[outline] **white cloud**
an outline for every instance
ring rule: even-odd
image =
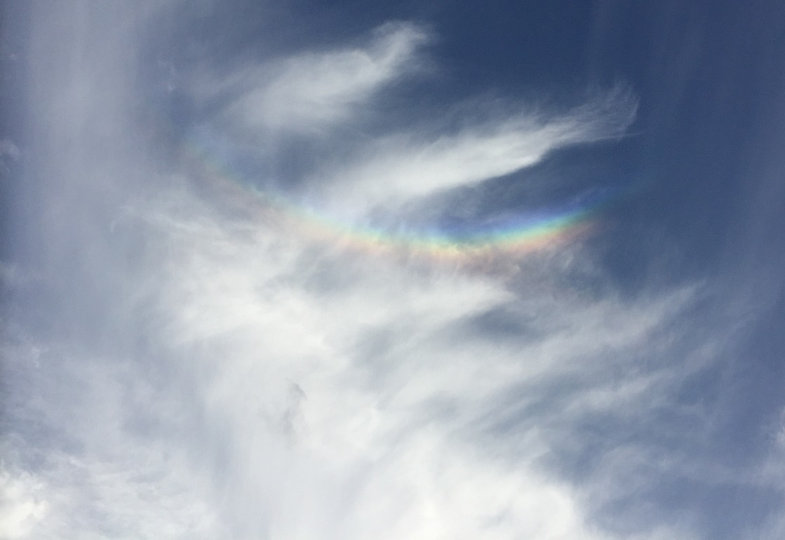
[[[510,114],[506,118],[487,120],[481,124],[468,127],[456,134],[444,135],[432,141],[423,139],[415,134],[406,134],[361,150],[359,162],[341,166],[326,179],[317,177],[317,181],[326,181],[326,193],[337,192],[336,198],[346,207],[383,204],[390,205],[457,187],[472,185],[491,178],[506,175],[535,164],[551,151],[570,145],[596,141],[601,139],[621,137],[634,119],[637,105],[633,96],[624,90],[616,89],[599,99],[589,102],[562,116],[544,117],[540,114]]]
[[[525,314],[537,320],[542,338],[497,342],[460,330],[467,317],[516,300],[498,279],[437,270],[419,273],[394,261],[309,251],[309,242],[295,237],[280,245],[277,232],[259,220],[242,230],[204,213],[202,203],[195,203],[193,216],[180,224],[165,220],[159,236],[173,246],[158,309],[166,331],[160,338],[203,406],[200,437],[211,441],[202,458],[216,464],[226,485],[217,521],[238,524],[234,534],[244,537],[261,528],[284,538],[364,538],[373,531],[385,537],[513,538],[522,534],[545,538],[606,537],[585,524],[576,490],[542,474],[535,463],[550,450],[546,432],[583,414],[578,395],[570,407],[542,418],[520,417],[516,435],[499,439],[485,432],[500,418],[515,423],[514,410],[527,402],[525,395],[508,403],[513,388],[576,372],[589,375],[611,369],[606,352],[633,350],[647,345],[648,336],[690,298],[683,294],[635,307],[612,301],[554,299],[552,290],[537,280],[521,284],[527,295]],[[303,268],[318,268],[325,285],[315,286]],[[593,405],[597,400],[590,388],[583,403]],[[606,398],[607,406],[622,402],[612,396]],[[184,193],[175,196],[182,206]]]
[[[479,183],[490,178],[506,175],[537,163],[551,151],[567,146],[623,136],[636,114],[638,100],[626,89],[619,86],[565,113],[526,110],[525,106],[510,104],[503,113],[466,121],[462,129],[428,138],[415,130],[366,142],[352,150],[353,159],[336,152],[340,161],[330,164],[331,156],[322,156],[320,169],[311,173],[311,186],[318,191],[321,204],[339,208],[348,214],[376,205],[395,205],[440,191]],[[222,122],[228,118],[234,132],[247,139],[264,133],[273,139],[289,131],[301,131],[317,137],[324,128],[362,116],[370,98],[391,82],[409,73],[418,62],[415,53],[427,36],[421,29],[408,23],[384,26],[377,31],[376,41],[366,48],[314,54],[303,54],[282,60],[277,70],[268,69],[250,77],[245,71],[255,72],[259,68],[243,68],[229,80],[243,80],[244,93],[227,107]],[[237,140],[238,147],[248,145],[248,140]],[[258,152],[263,153],[269,149],[260,146]]]
[[[366,47],[334,50],[329,52],[305,53],[287,58],[264,68],[255,68],[239,77],[244,87],[250,87],[228,109],[227,114],[236,122],[250,128],[300,132],[318,132],[361,112],[359,108],[376,92],[415,66],[417,49],[428,40],[425,30],[412,24],[399,23],[384,25],[375,31],[373,40]]]
[[[28,473],[22,473],[14,475],[7,471],[0,469],[0,531],[4,538],[11,540],[19,538],[26,538],[37,522],[43,519],[47,513],[48,503],[39,496],[42,489],[41,483]]]
[[[631,485],[619,474],[639,472],[652,454],[631,443],[608,452],[583,483],[560,468],[562,453],[585,450],[579,427],[587,418],[639,420],[666,406],[682,376],[697,368],[676,350],[689,329],[677,327],[694,300],[695,289],[686,287],[625,299],[614,291],[579,245],[562,246],[571,257],[510,259],[517,273],[468,272],[449,264],[430,266],[351,251],[331,235],[314,241],[247,192],[208,169],[156,163],[144,146],[145,133],[134,120],[128,63],[141,44],[132,24],[118,35],[115,19],[84,2],[93,19],[66,11],[37,13],[44,29],[87,25],[84,34],[56,40],[39,29],[30,70],[44,114],[29,120],[45,140],[37,147],[43,177],[46,265],[30,279],[47,287],[20,308],[17,335],[5,337],[3,398],[10,428],[2,443],[8,460],[9,504],[0,514],[4,535],[19,538],[522,538],[690,538],[690,526],[658,524],[615,534],[600,527],[601,503],[635,495],[643,474]],[[318,190],[336,190],[362,214],[375,204],[408,200],[513,172],[566,145],[622,136],[635,115],[635,101],[627,92],[615,91],[563,114],[490,118],[427,141],[413,131],[345,150],[355,161],[324,170]],[[367,47],[299,54],[274,65],[248,66],[229,82],[248,88],[209,128],[225,127],[227,117],[247,131],[323,136],[327,127],[352,120],[382,87],[408,71],[427,35],[416,25],[398,24],[381,28]],[[598,289],[589,292],[569,279],[577,265],[593,270]],[[481,323],[490,312],[507,316],[514,330],[504,333]],[[46,69],[60,55],[72,62],[54,73]],[[52,313],[52,320],[39,323],[40,313]],[[681,464],[657,463],[664,471]]]

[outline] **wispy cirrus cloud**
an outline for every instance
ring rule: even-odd
[[[260,67],[252,66],[230,76],[230,80],[237,81],[237,87],[227,89],[237,95],[226,108],[226,113],[231,120],[251,130],[272,130],[280,134],[289,132],[315,134],[362,113],[361,107],[377,92],[416,67],[419,50],[429,39],[428,32],[422,27],[405,23],[389,23],[375,30],[372,39],[365,47],[341,48],[327,52],[307,52],[270,62]]]
[[[382,25],[364,45],[247,61],[222,80],[184,76],[181,92],[196,100],[218,97],[223,106],[189,124],[173,159],[152,152],[157,137],[138,118],[134,88],[153,88],[162,81],[136,81],[127,66],[144,62],[145,24],[167,11],[101,8],[84,1],[77,9],[35,10],[30,91],[41,105],[27,120],[40,139],[29,149],[39,162],[31,173],[45,224],[27,240],[40,240],[42,256],[27,263],[42,293],[18,285],[3,350],[3,480],[9,488],[0,523],[9,537],[184,538],[701,538],[692,508],[671,520],[651,491],[663,477],[709,476],[676,441],[690,441],[707,411],[682,395],[685,381],[713,363],[726,343],[692,316],[706,294],[705,285],[685,284],[624,295],[587,247],[578,242],[549,246],[526,257],[510,255],[505,273],[379,257],[349,249],[337,235],[314,239],[290,226],[303,216],[277,208],[248,188],[252,177],[267,174],[258,163],[279,158],[276,142],[292,135],[325,144],[315,165],[294,179],[309,198],[361,215],[481,182],[534,165],[558,148],[622,137],[635,118],[637,103],[631,91],[616,89],[569,110],[524,114],[525,104],[510,105],[511,114],[470,119],[459,129],[442,129],[438,114],[390,133],[381,114],[372,134],[337,140],[331,128],[357,123],[385,90],[419,65],[429,34],[416,24]],[[212,136],[196,153],[190,128]],[[210,139],[240,149],[236,154],[210,151]],[[217,65],[182,70],[217,74]],[[255,150],[244,170],[231,160],[245,157]],[[343,240],[355,233],[347,219]]]
[[[574,423],[587,415],[624,405],[642,414],[641,404],[662,388],[646,373],[636,374],[624,352],[649,347],[648,339],[690,301],[688,291],[635,307],[611,300],[557,298],[547,281],[525,279],[518,284],[527,296],[519,298],[495,278],[437,272],[412,274],[411,269],[386,261],[309,252],[306,242],[276,243],[276,234],[261,227],[239,231],[198,211],[179,226],[162,229],[178,247],[159,307],[166,323],[160,338],[171,349],[167,356],[186,358],[190,391],[207,398],[205,431],[221,431],[205,459],[220,457],[222,473],[233,490],[222,497],[241,536],[265,526],[275,534],[361,538],[373,532],[388,536],[512,537],[522,533],[560,538],[606,536],[586,524],[579,491],[544,474],[538,465],[555,441],[581,444],[569,435]],[[524,332],[492,340],[480,327],[480,318],[511,305],[530,323]],[[610,383],[599,400],[600,380],[614,370],[630,370],[626,384]],[[244,501],[269,501],[269,515],[254,514]],[[560,395],[548,387],[572,379],[572,390]]]
[[[536,164],[550,152],[567,146],[621,137],[635,118],[636,100],[627,90],[616,89],[563,115],[509,112],[505,118],[484,119],[453,134],[443,134],[431,141],[414,132],[383,140],[362,149],[356,163],[341,166],[326,179],[328,193],[337,183],[339,187],[336,199],[349,201],[349,206],[378,205],[395,205],[459,187],[471,186],[492,178],[503,176]]]

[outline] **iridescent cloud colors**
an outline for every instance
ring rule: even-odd
[[[597,227],[600,212],[619,195],[617,191],[607,190],[583,197],[578,202],[537,212],[523,212],[504,219],[471,221],[453,225],[438,224],[412,225],[399,220],[393,226],[374,223],[368,218],[347,217],[310,203],[304,203],[289,195],[270,189],[261,189],[235,167],[228,151],[211,149],[202,132],[200,138],[192,137],[184,148],[186,157],[212,185],[252,202],[257,208],[305,238],[329,244],[352,251],[391,255],[408,259],[475,265],[491,262],[500,258],[513,258],[566,243],[583,236]]]

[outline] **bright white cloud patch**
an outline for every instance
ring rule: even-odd
[[[0,529],[3,533],[5,538],[12,539],[29,537],[30,532],[34,529],[39,521],[43,519],[47,511],[47,502],[39,497],[43,487],[28,473],[13,475],[6,471],[0,471],[0,487],[2,487],[2,496],[0,496]]]
[[[261,67],[251,67],[247,73],[242,73],[237,77],[247,89],[228,109],[230,117],[251,128],[313,133],[350,118],[375,93],[415,65],[417,49],[427,40],[427,33],[413,24],[387,24],[376,30],[370,44],[364,48],[339,49],[334,51],[315,53],[308,52]]]
[[[45,216],[41,288],[7,332],[4,352],[4,506],[0,513],[0,537],[19,538],[534,539],[641,538],[690,538],[692,523],[605,528],[600,512],[645,484],[644,474],[628,482],[622,465],[647,463],[648,453],[634,442],[594,458],[580,437],[588,422],[634,421],[671,406],[669,397],[680,378],[699,369],[703,360],[679,349],[686,334],[677,324],[698,293],[691,287],[628,299],[615,292],[578,243],[509,261],[505,274],[468,272],[456,266],[409,264],[399,259],[375,257],[305,237],[212,168],[152,156],[149,126],[139,126],[130,67],[141,61],[147,18],[134,18],[130,7],[105,10],[85,1],[79,9],[35,10],[31,92],[51,114],[28,120],[43,139],[38,147]],[[622,136],[635,117],[636,99],[618,90],[566,112],[487,119],[427,139],[417,130],[399,132],[337,150],[353,158],[342,164],[335,158],[307,174],[315,193],[334,196],[358,214],[517,171],[561,147]],[[227,129],[249,147],[261,132],[269,142],[292,132],[321,140],[331,127],[357,120],[385,86],[407,74],[428,36],[416,25],[399,23],[380,27],[366,46],[307,52],[243,66],[229,86],[243,90],[213,117],[201,119],[200,129]],[[568,453],[576,461],[599,460],[588,483],[558,466]],[[195,97],[210,93],[199,85],[183,90]],[[258,149],[261,156],[273,159],[273,145]]]
[[[444,135],[433,141],[423,140],[416,135],[404,135],[364,149],[359,162],[340,169],[328,179],[328,185],[339,184],[339,199],[350,200],[349,205],[362,205],[395,204],[453,188],[476,184],[488,179],[509,174],[537,163],[550,151],[569,145],[622,136],[635,117],[636,103],[634,98],[623,91],[617,90],[598,100],[582,106],[562,117],[540,118],[533,114],[501,119],[466,128],[456,134]]]

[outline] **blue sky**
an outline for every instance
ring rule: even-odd
[[[327,538],[776,539],[785,536],[784,294],[785,171],[785,7],[771,0],[744,2],[501,1],[481,8],[470,2],[205,2],[33,2],[3,7],[0,148],[2,330],[0,537],[7,538]]]

